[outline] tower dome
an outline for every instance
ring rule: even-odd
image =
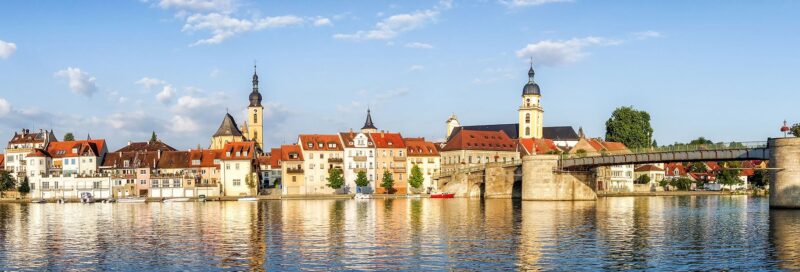
[[[529,81],[524,85],[522,95],[541,95],[539,85],[534,81],[534,77],[535,73],[531,64],[531,67],[528,72],[529,77]]]
[[[253,89],[250,95],[249,94],[250,107],[261,107],[262,97],[258,89],[259,80],[258,77],[256,70],[256,66],[254,64],[254,72],[252,81],[253,87]]]

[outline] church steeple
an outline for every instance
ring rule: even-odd
[[[249,97],[250,105],[250,107],[261,107],[262,96],[259,92],[259,86],[258,88],[259,81],[257,73],[257,68],[255,64],[254,65],[254,73],[252,79],[252,91]]]
[[[365,123],[361,130],[366,133],[372,133],[377,132],[377,129],[374,124],[371,117],[371,111],[368,107],[367,114],[367,116],[365,122]]]

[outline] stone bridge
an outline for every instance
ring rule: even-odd
[[[770,182],[770,206],[774,208],[800,208],[800,138],[774,138],[763,144],[747,145],[738,144],[724,147],[708,148],[703,147],[679,150],[652,150],[648,152],[636,152],[629,154],[617,154],[587,157],[568,157],[557,155],[535,155],[523,157],[522,163],[518,161],[507,163],[489,163],[484,166],[465,168],[435,177],[443,191],[455,194],[460,197],[512,198],[519,191],[523,200],[596,200],[596,178],[593,169],[602,166],[653,163],[714,161],[769,160]]]

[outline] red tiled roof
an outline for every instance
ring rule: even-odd
[[[716,171],[721,169],[721,168],[718,163],[711,161],[707,162],[705,162],[705,163],[707,167],[710,171]]]
[[[304,161],[303,156],[301,150],[301,148],[297,145],[282,145],[281,148],[281,160],[284,161]],[[291,158],[291,154],[296,154],[296,158]]]
[[[156,168],[159,156],[157,151],[149,151],[143,152],[114,152],[106,154],[103,163],[103,167],[116,168],[124,168],[124,161],[128,160],[129,167],[126,168]]]
[[[665,170],[655,165],[644,165],[639,167],[634,170],[636,172],[642,172],[657,171],[662,172]]]
[[[303,135],[299,135],[300,140],[303,150],[310,151],[342,151],[343,148],[338,135],[319,135],[315,134],[311,135]]]
[[[4,169],[5,156],[4,154],[0,154],[0,168],[3,169]]]
[[[27,155],[27,157],[50,157],[50,155],[45,151],[41,149],[36,148]]]
[[[26,131],[29,133],[24,133],[18,134],[15,132],[8,144],[14,144],[33,143],[44,142],[47,135],[48,131],[35,132],[31,133],[32,132]]]
[[[157,150],[166,151],[176,151],[176,149],[158,140],[155,141],[141,142],[131,142],[126,146],[116,151],[117,152],[123,152],[144,151],[159,151]]]
[[[682,163],[668,163],[666,164],[665,165],[665,176],[673,177],[678,176],[685,176],[686,174],[686,170]],[[676,175],[674,170],[678,170],[678,174]]]
[[[552,139],[519,139],[519,143],[525,150],[528,154],[546,154],[552,152],[558,151],[559,150]]]
[[[207,149],[200,149],[196,150],[190,150],[189,153],[190,167],[215,167],[219,169],[220,165],[214,162],[220,158],[222,153],[221,150]],[[196,160],[199,160],[201,164],[197,165],[194,164],[191,162]]]
[[[230,142],[225,144],[221,151],[222,151],[221,160],[242,160],[255,159],[256,155],[255,143],[249,141],[247,142]]]
[[[404,143],[407,149],[407,154],[409,157],[428,156],[439,156],[439,152],[438,149],[434,143],[425,141],[424,138],[405,138]]]
[[[379,132],[377,133],[371,133],[370,136],[375,145],[376,148],[406,148],[402,137],[400,133],[395,133]]]
[[[279,162],[282,158],[282,153],[281,148],[272,148],[270,153],[269,162],[270,166],[274,169],[280,168],[280,164]]]
[[[99,156],[105,146],[105,140],[101,139],[95,139],[91,140],[70,141],[52,142],[47,146],[47,152],[51,157],[56,158],[70,157],[87,156],[91,155],[94,156]]]
[[[517,151],[517,143],[502,131],[488,131],[468,130],[462,129],[455,134],[442,149],[442,151],[461,150],[479,150],[502,151]]]
[[[159,159],[157,164],[158,168],[165,169],[188,168],[190,164],[189,159],[189,151],[167,151],[162,153],[161,158]]]
[[[753,176],[755,174],[755,170],[753,169],[742,169],[739,174],[739,176]]]

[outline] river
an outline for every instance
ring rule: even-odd
[[[447,199],[341,200],[299,200],[239,202],[114,204],[0,204],[0,270],[121,270],[125,271],[190,270],[518,270],[526,269],[562,271],[640,269],[676,270],[800,270],[800,211],[768,209],[768,199],[744,196],[681,196],[677,197],[611,197],[592,202],[534,202],[514,200]]]

